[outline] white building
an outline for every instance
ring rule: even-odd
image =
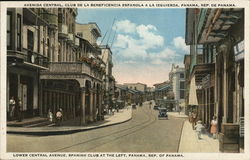
[[[138,91],[145,92],[147,89],[147,85],[142,83],[125,83],[123,84],[129,88],[127,89],[133,89]]]
[[[175,110],[178,111],[182,108],[182,110],[184,106],[185,108],[185,68],[183,67],[179,67],[178,65],[172,64],[171,72],[169,74],[169,79],[172,86],[172,88],[174,95],[174,99],[178,102],[176,104]]]

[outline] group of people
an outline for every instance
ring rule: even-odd
[[[62,110],[63,109],[59,108],[56,113],[55,116],[55,120],[54,119],[53,113],[52,112],[50,108],[48,111],[48,120],[51,122],[56,121],[55,122],[57,126],[60,126],[63,119],[63,115]]]
[[[197,119],[199,118],[198,117],[196,111],[191,111],[193,112],[189,112],[189,122],[193,124],[192,125],[193,130],[196,130],[198,139],[201,139],[201,135],[202,131],[205,127],[202,125],[202,121]],[[214,139],[218,138],[217,137],[217,127],[218,123],[216,115],[215,117],[214,115],[212,121],[211,119],[210,128],[210,132],[213,136]]]
[[[16,116],[18,118],[16,119],[20,122],[22,121],[23,117],[23,107],[21,99],[17,98],[19,99],[15,100],[14,96],[12,96],[9,101],[9,116],[10,120],[14,120]]]

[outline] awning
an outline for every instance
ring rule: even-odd
[[[191,80],[190,88],[189,99],[189,105],[198,105],[197,95],[196,92],[195,77],[194,75]]]

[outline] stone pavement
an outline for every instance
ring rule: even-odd
[[[209,133],[203,133],[201,136],[202,139],[198,139],[196,131],[192,129],[192,127],[191,123],[187,120],[186,120],[183,125],[182,133],[178,152],[181,153],[191,152],[196,153],[194,152],[202,153],[200,152],[207,153],[219,153],[219,140],[217,139],[213,139]]]
[[[124,109],[120,109],[119,112],[114,112],[114,115],[109,115],[105,116],[104,120],[92,123],[85,126],[79,126],[75,125],[73,126],[69,126],[70,123],[77,123],[72,121],[66,122],[61,126],[54,126],[48,127],[50,126],[42,127],[33,127],[29,128],[23,127],[7,127],[7,133],[22,134],[41,135],[45,135],[43,136],[49,135],[64,134],[68,134],[83,131],[95,129],[109,126],[122,123],[129,121],[132,117],[132,110],[131,106],[128,106],[128,107]]]

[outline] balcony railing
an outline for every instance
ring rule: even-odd
[[[44,12],[45,13],[41,13],[41,14],[45,21],[47,21],[50,25],[55,26],[59,25],[58,24],[58,19],[57,15],[52,13]]]
[[[96,69],[92,67],[88,64],[84,62],[50,62],[49,65],[49,72],[57,74],[57,73],[62,74],[68,75],[71,74],[85,74],[94,77],[98,79],[100,79],[102,78],[102,74]]]
[[[26,62],[38,65],[44,67],[48,68],[48,58],[35,52],[27,50],[28,49],[24,49],[24,51],[22,52],[8,50],[8,54],[6,55],[14,57],[21,59],[25,62]]]
[[[59,37],[64,38],[68,38],[68,26],[64,24],[60,23],[58,25],[58,29]]]
[[[74,34],[73,33],[69,33],[68,36],[68,42],[70,43],[74,43]]]
[[[80,45],[80,39],[76,37],[75,38],[75,45],[78,46]]]

